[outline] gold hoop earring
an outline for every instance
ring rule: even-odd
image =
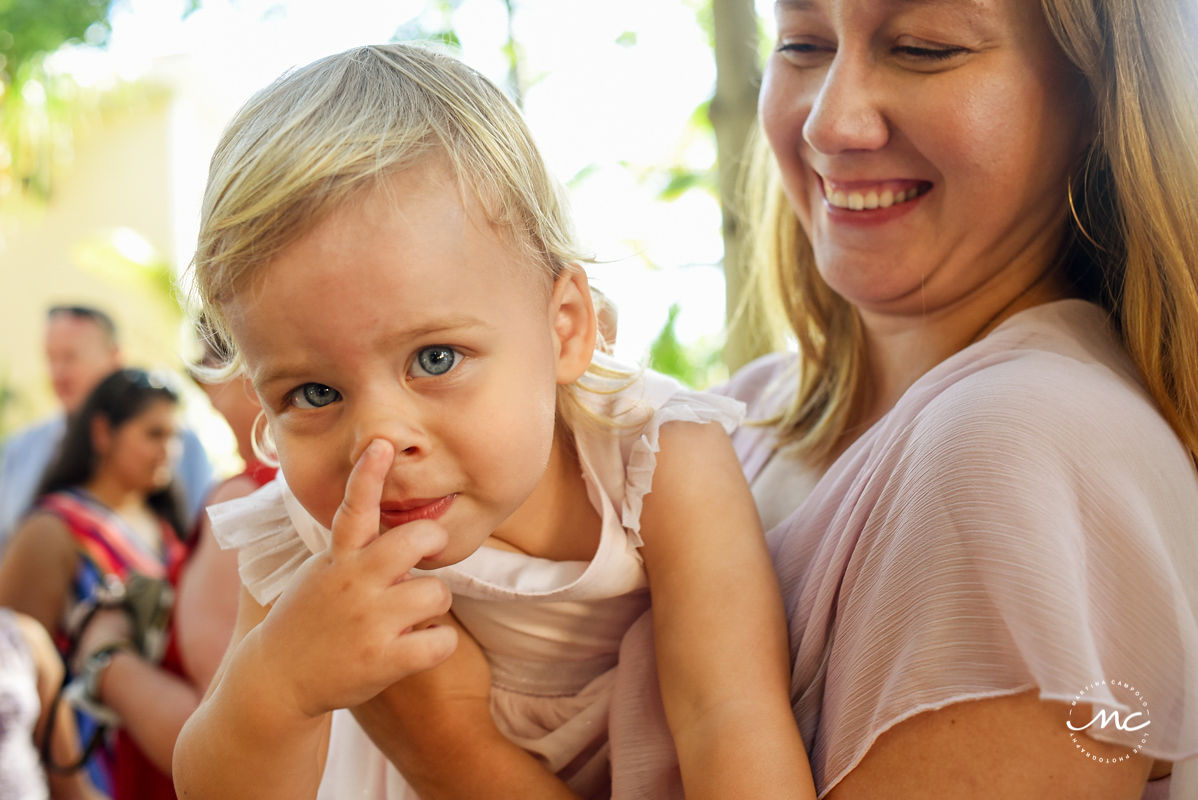
[[[251,444],[254,454],[262,464],[278,468],[277,454],[264,410],[260,409],[253,422],[251,433]]]
[[[1076,208],[1072,191],[1072,173],[1067,178],[1067,200],[1071,216],[1075,225],[1084,238],[1092,244],[1095,248],[1101,252],[1105,252],[1106,248],[1101,245],[1091,236],[1082,222]]]

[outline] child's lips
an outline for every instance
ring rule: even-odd
[[[427,519],[438,519],[447,511],[452,504],[457,494],[450,494],[436,498],[424,498],[412,499],[400,502],[385,502],[380,505],[380,520],[385,528],[393,528],[416,520]]]

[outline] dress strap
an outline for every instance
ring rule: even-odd
[[[150,577],[163,577],[166,571],[162,554],[153,552],[141,545],[139,538],[133,534],[127,523],[116,514],[82,491],[63,490],[49,494],[41,502],[40,507],[59,517],[66,523],[81,550],[105,574],[115,574],[123,578],[128,571],[132,570]],[[164,554],[177,540],[172,531],[169,538],[165,535],[169,525],[163,527],[163,547]]]

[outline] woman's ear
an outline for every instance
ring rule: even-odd
[[[596,315],[586,273],[580,267],[572,266],[560,274],[555,281],[551,299],[550,314],[557,358],[557,383],[562,385],[571,383],[579,378],[590,364],[594,355],[596,340]]]
[[[91,419],[90,430],[93,451],[97,457],[102,457],[107,454],[111,446],[112,428],[108,419],[101,415],[96,415]]]

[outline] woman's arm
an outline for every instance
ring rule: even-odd
[[[418,521],[379,535],[379,497],[394,451],[386,442],[369,446],[351,474],[342,505],[334,520],[330,548],[305,560],[269,612],[244,591],[237,625],[229,651],[204,701],[184,726],[175,750],[173,775],[180,798],[285,798],[289,800],[315,796],[322,775],[329,734],[330,710],[358,705],[409,674],[433,666],[451,655],[457,635],[445,627],[414,631],[413,627],[447,612],[450,598],[447,588],[435,578],[410,578],[408,571],[423,558],[444,548],[445,532],[433,521]]]
[[[447,661],[431,669],[406,678],[354,710],[358,722],[421,797],[430,800],[508,800],[514,797],[534,797],[544,800],[567,800],[578,796],[531,755],[503,736],[496,726],[490,710],[491,675],[482,650],[449,614],[436,623],[458,628],[458,647]]]
[[[57,650],[45,628],[33,618],[18,614],[15,620],[29,649],[36,671],[37,687],[41,708],[33,735],[35,745],[40,749],[51,714],[54,714],[54,726],[50,749],[50,754],[55,763],[64,764],[73,763],[78,760],[80,749],[74,718],[69,703],[64,701],[55,706],[53,701],[62,682],[64,668]],[[84,769],[65,775],[47,769],[47,777],[52,799],[57,800],[103,800],[103,795],[92,786]]]
[[[121,728],[131,736],[139,748],[160,771],[170,775],[172,753],[179,733],[185,721],[196,709],[202,693],[185,680],[142,658],[130,644],[128,648],[112,651],[95,684],[95,699],[115,712],[120,719]],[[96,651],[111,645],[130,642],[132,626],[125,612],[118,609],[106,609],[95,613],[81,635],[78,650],[78,663],[82,665],[88,662]]]
[[[815,798],[815,792],[804,748],[792,712],[789,693],[790,675],[787,629],[779,589],[752,498],[727,435],[717,424],[672,423],[662,427],[651,493],[645,497],[642,512],[643,555],[650,580],[659,676],[666,715],[676,747],[687,798]]]
[[[5,606],[34,618],[48,631],[56,631],[61,624],[69,599],[71,579],[75,572],[78,557],[74,540],[69,530],[59,519],[47,513],[34,513],[19,527],[0,564],[0,606]]]
[[[1041,701],[1035,691],[1012,696],[959,703],[916,715],[881,734],[860,763],[829,793],[826,800],[863,800],[883,795],[892,800],[943,797],[984,800],[1020,800],[1047,796],[1059,800],[1139,800],[1153,762],[1140,754],[1117,764],[1097,764],[1077,752],[1064,723],[1070,717],[1068,704]],[[1128,750],[1089,739],[1087,747],[1099,757],[1124,754]]]
[[[202,691],[208,686],[222,660],[236,622],[240,582],[238,574],[236,550],[221,550],[212,534],[206,512],[201,512],[196,547],[185,568],[180,583],[175,613],[175,627],[185,672]],[[246,476],[238,476],[222,483],[209,497],[208,504],[215,504],[250,494],[258,485]]]

